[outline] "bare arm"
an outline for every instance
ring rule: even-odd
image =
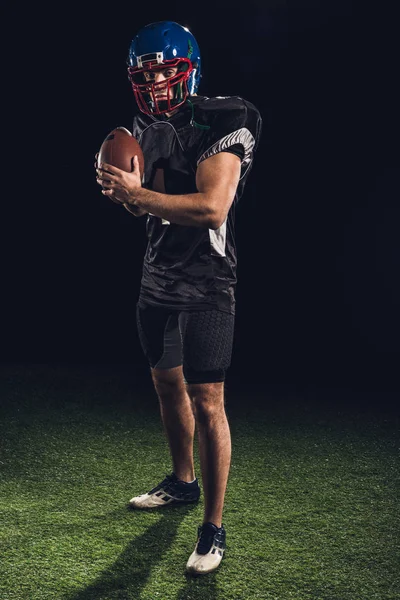
[[[98,181],[105,187],[102,193],[109,196],[114,200],[149,213],[177,224],[215,229],[219,228],[224,221],[234,198],[240,176],[240,158],[230,153],[222,152],[201,162],[196,173],[196,184],[198,191],[194,193],[173,195],[158,192],[141,187],[137,157],[135,159],[133,173],[128,173],[107,164],[100,165]],[[101,174],[103,170],[108,171],[106,175]]]
[[[196,173],[196,181],[197,193],[173,195],[163,194],[142,188],[135,192],[134,205],[139,207],[148,212],[174,223],[218,229],[224,221],[234,198],[240,176],[240,158],[231,153],[221,152],[201,162]]]
[[[195,193],[183,195],[171,195],[157,192],[143,188],[134,192],[133,206],[176,224],[199,227],[211,227],[213,223],[213,214],[206,195],[199,193]],[[131,201],[128,205],[132,206]]]
[[[126,203],[123,204],[123,205],[126,210],[136,217],[139,217],[144,215],[147,214],[147,211],[139,207],[133,205],[129,205]]]
[[[208,158],[199,164],[196,174],[196,186],[199,191],[205,193],[209,197],[213,207],[215,229],[217,229],[224,223],[235,196],[240,177],[241,166],[241,162],[238,156],[228,152],[221,152]]]

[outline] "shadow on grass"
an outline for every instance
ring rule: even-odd
[[[187,574],[185,575],[187,583],[179,592],[175,599],[176,600],[217,600],[216,577],[216,572],[196,577],[191,576]]]
[[[175,538],[179,525],[194,505],[180,506],[178,511],[175,507],[165,509],[159,521],[151,526],[141,535],[132,540],[116,561],[93,582],[86,588],[67,596],[65,600],[111,600],[115,599],[122,600],[139,600],[141,591],[147,583],[152,570],[169,550]],[[187,598],[183,589],[182,594],[178,595],[179,600]],[[204,597],[204,588],[201,596],[191,595],[190,598]],[[184,573],[185,564],[182,564],[182,578]]]

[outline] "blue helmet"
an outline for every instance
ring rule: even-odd
[[[160,114],[170,112],[185,102],[188,95],[196,94],[201,76],[201,60],[199,47],[192,33],[185,27],[171,21],[162,21],[149,24],[140,30],[133,39],[129,48],[128,61],[128,74],[139,109],[146,114]],[[163,78],[156,81],[158,72],[162,72]]]

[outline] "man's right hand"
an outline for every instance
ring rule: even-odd
[[[138,217],[142,216],[147,213],[147,211],[141,208],[133,206],[134,205],[129,205],[125,202],[123,205],[125,209],[136,217]],[[97,162],[99,153],[96,153],[94,166],[98,174],[97,167]],[[121,203],[116,203],[119,204]]]

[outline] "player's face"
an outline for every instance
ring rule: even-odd
[[[176,74],[178,70],[177,67],[170,67],[165,69],[146,71],[145,70],[143,74],[146,82],[150,82],[157,85],[154,91],[154,95],[157,101],[163,100],[167,100],[167,85],[161,85]],[[173,89],[171,86],[170,90],[171,100],[173,97]]]

